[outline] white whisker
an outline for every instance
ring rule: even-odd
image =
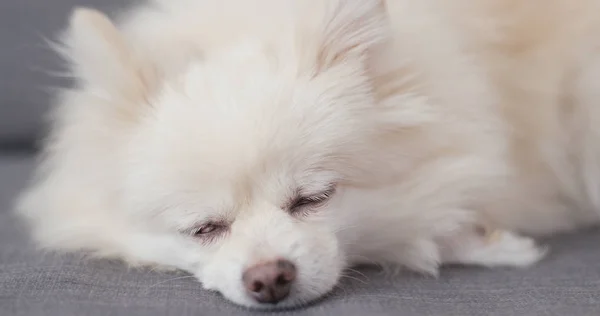
[[[154,284],[147,287],[145,290],[148,290],[158,285],[169,282],[177,280],[193,278],[196,278],[193,276],[181,276],[183,277],[178,277],[165,280]]]

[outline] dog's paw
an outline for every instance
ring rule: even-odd
[[[489,235],[484,237],[484,244],[480,247],[475,247],[468,252],[468,259],[485,266],[504,266],[527,267],[537,262],[543,258],[548,249],[538,247],[533,239],[521,236],[508,231],[496,230]]]
[[[444,263],[452,263],[478,265],[489,267],[497,267],[501,266],[514,267],[527,267],[537,262],[543,258],[547,252],[547,248],[539,247],[533,239],[526,237],[504,230],[494,230],[482,233],[475,230],[466,232],[443,241],[444,248],[442,259]]]

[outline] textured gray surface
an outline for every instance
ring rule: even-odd
[[[490,270],[471,268],[446,268],[438,280],[407,274],[400,274],[394,277],[387,277],[374,270],[366,270],[343,280],[339,288],[327,299],[306,308],[276,314],[281,315],[344,315],[353,316],[376,315],[417,316],[433,315],[438,316],[500,315],[531,316],[535,315],[586,316],[600,315],[600,232],[593,232],[564,236],[550,242],[552,253],[545,261],[533,268],[525,270]],[[204,291],[192,278],[182,278],[182,274],[129,270],[119,263],[103,261],[84,262],[74,256],[41,255],[29,249],[22,227],[16,223],[7,211],[16,192],[22,187],[32,168],[32,159],[25,156],[0,155],[0,316],[57,316],[84,315],[96,316],[119,315],[130,316],[245,315],[265,315],[265,313],[252,313],[228,303],[218,295]]]
[[[66,26],[67,17],[74,5],[88,5],[107,11],[113,11],[132,0],[0,0],[0,145],[5,144],[27,143],[39,134],[42,124],[42,117],[49,103],[50,97],[49,91],[56,87],[65,85],[67,81],[56,76],[58,72],[63,71],[60,60],[49,48],[43,38],[54,39],[60,30]]]

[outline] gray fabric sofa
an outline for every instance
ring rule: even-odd
[[[31,248],[22,225],[9,214],[14,198],[30,177],[34,162],[36,140],[43,134],[44,128],[42,117],[49,103],[49,90],[66,82],[49,74],[60,69],[59,60],[44,44],[43,37],[52,38],[64,24],[72,5],[89,5],[109,12],[123,5],[128,0],[1,0],[0,8],[0,316],[123,315],[127,316],[252,315],[274,314],[247,310],[233,305],[216,294],[204,291],[194,279],[183,274],[132,270],[117,262],[101,261],[84,262],[78,255],[64,256],[40,253]],[[350,274],[331,295],[316,304],[300,309],[276,312],[280,315],[391,315],[403,316],[448,315],[464,316],[475,315],[532,315],[587,316],[600,315],[600,231],[593,230],[545,241],[551,246],[551,255],[537,266],[526,270],[447,267],[437,280],[407,273],[391,276],[374,269],[365,269]]]

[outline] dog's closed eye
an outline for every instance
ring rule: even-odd
[[[208,222],[197,226],[187,231],[187,233],[194,238],[198,239],[205,243],[209,243],[220,237],[227,232],[228,228],[226,224],[218,222]]]
[[[196,236],[206,235],[212,233],[216,231],[221,227],[216,224],[210,223],[197,228],[193,231],[193,235]]]
[[[323,205],[324,203],[328,201],[335,192],[335,186],[331,185],[325,190],[321,192],[315,194],[309,195],[303,195],[299,194],[289,203],[287,208],[290,213],[295,215],[300,213],[305,214],[306,211],[313,210],[318,207]]]

